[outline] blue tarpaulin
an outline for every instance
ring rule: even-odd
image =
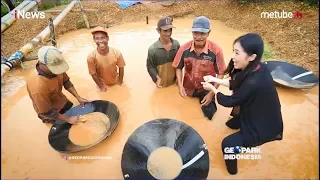
[[[128,1],[124,1],[120,0],[118,1],[114,1],[123,9],[124,9],[134,5],[140,3],[139,1],[133,1],[135,0]]]

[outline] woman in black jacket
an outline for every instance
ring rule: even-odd
[[[264,43],[260,35],[253,33],[249,33],[238,38],[234,41],[232,57],[225,74],[230,76],[232,80],[220,79],[210,76],[205,76],[203,84],[204,89],[213,91],[216,94],[217,102],[224,107],[233,107],[236,113],[233,112],[233,118],[226,123],[228,127],[235,129],[239,129],[241,130],[224,138],[222,142],[222,150],[224,155],[226,154],[224,150],[227,147],[255,147],[274,140],[282,140],[283,128],[283,123],[281,111],[281,107],[278,95],[270,73],[266,67],[261,61],[262,56],[264,49]],[[230,88],[233,92],[231,96],[225,95],[217,90],[210,82],[215,82]],[[231,174],[237,174],[237,159],[232,160],[225,160],[228,172]]]

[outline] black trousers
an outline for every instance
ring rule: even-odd
[[[224,151],[225,148],[228,147],[237,147],[235,146],[244,147],[245,145],[245,138],[243,134],[239,131],[239,132],[234,133],[224,138],[221,145],[222,146],[223,158],[226,154]],[[237,174],[238,170],[237,165],[237,159],[233,159],[235,160],[225,160],[226,165],[227,169],[228,172],[233,175],[236,174]]]
[[[210,120],[212,120],[212,118],[216,111],[217,111],[217,107],[215,102],[215,98],[213,96],[211,103],[206,106],[202,106],[201,108],[204,115],[206,117]],[[199,98],[199,103],[201,103],[201,102],[205,96],[210,92],[208,91],[204,91],[198,92],[200,91],[194,91],[193,95],[191,96]]]
[[[283,139],[283,137],[282,133],[278,134],[275,138],[270,139],[266,141],[260,142],[258,142],[254,144],[245,144],[245,136],[239,131],[237,132],[232,134],[224,138],[222,142],[222,146],[223,156],[226,154],[223,150],[227,147],[234,147],[236,146],[248,148],[249,147],[256,147],[264,144],[270,142]],[[237,161],[236,159],[234,160],[225,160],[226,165],[227,169],[230,174],[237,174],[237,169],[238,171],[237,165]],[[241,125],[240,121],[239,116],[234,116],[233,118],[228,121],[227,122],[226,124],[229,128],[234,129],[240,129],[240,125]]]

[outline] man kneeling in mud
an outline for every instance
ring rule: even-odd
[[[214,97],[214,93],[204,90],[202,85],[203,77],[207,75],[217,76],[220,79],[222,79],[224,75],[223,74],[226,68],[223,55],[222,49],[218,45],[211,41],[207,40],[210,32],[210,21],[207,17],[201,16],[195,19],[193,23],[192,32],[193,36],[193,40],[185,44],[180,47],[174,60],[173,65],[176,69],[176,73],[179,89],[180,94],[182,97],[189,96],[194,97],[198,97],[200,101],[202,110],[205,115],[210,121],[217,110],[217,109]],[[184,82],[182,82],[182,69],[185,68]],[[216,83],[214,85],[217,89],[220,85]]]

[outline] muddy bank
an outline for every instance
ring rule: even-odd
[[[318,9],[310,8],[306,7],[303,3],[292,2],[254,3],[241,4],[225,1],[209,1],[193,1],[189,2],[178,2],[169,7],[163,7],[160,3],[144,4],[139,4],[123,10],[115,2],[89,2],[83,3],[84,8],[89,9],[97,9],[97,12],[86,12],[91,25],[99,25],[112,26],[128,22],[145,21],[147,15],[151,19],[158,18],[163,15],[184,14],[184,12],[194,12],[187,17],[202,15],[208,16],[210,19],[218,20],[235,29],[247,32],[256,32],[262,35],[266,43],[272,47],[276,54],[274,58],[294,63],[314,72],[318,75],[318,32],[319,28],[318,21]],[[44,29],[47,24],[46,20],[19,20],[3,33],[2,40],[2,50],[5,56],[9,56]],[[81,13],[77,12],[70,12],[56,29],[58,36],[66,32],[72,31],[85,26],[81,18]],[[261,12],[268,12],[281,11],[283,10],[288,12],[299,11],[303,13],[303,18],[298,20],[296,19],[264,19],[260,18]],[[51,14],[47,13],[47,18],[57,16],[57,14]],[[77,5],[74,9],[79,9]],[[36,54],[36,48],[33,54]]]

